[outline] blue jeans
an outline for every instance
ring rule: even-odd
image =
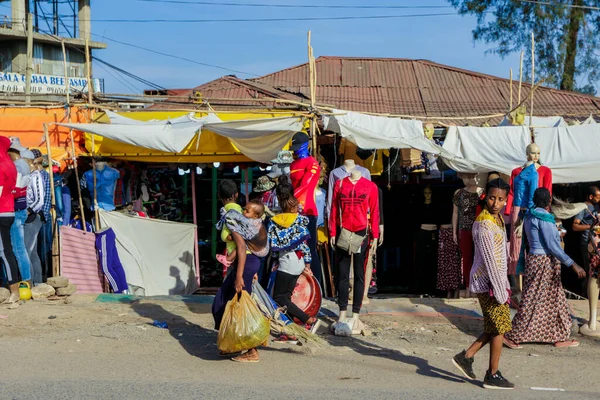
[[[30,259],[33,278],[33,284],[35,285],[43,283],[42,266],[38,251],[38,236],[43,224],[39,215],[37,215],[33,222],[25,224],[24,230],[25,234],[25,243]]]
[[[41,262],[42,262],[42,276],[47,277],[52,271],[52,229],[53,229],[52,222],[52,218],[50,215],[46,217],[46,222],[43,222],[41,227],[39,240],[40,240],[39,246]]]
[[[26,210],[21,210],[19,211],[15,211],[15,219],[11,227],[10,232],[11,240],[14,254],[17,260],[18,265],[21,277],[21,280],[27,281],[31,280],[31,265],[28,253],[25,245],[24,226],[28,215]]]

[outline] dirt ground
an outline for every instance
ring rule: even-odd
[[[18,393],[39,399],[37,392],[10,392],[21,384],[34,390],[28,381],[60,382],[67,378],[76,387],[99,379],[134,384],[147,383],[146,388],[158,381],[179,382],[183,385],[205,383],[205,390],[220,396],[221,383],[234,375],[242,382],[247,377],[265,390],[260,396],[246,394],[238,398],[267,398],[275,376],[282,385],[300,385],[298,371],[302,371],[301,381],[323,392],[339,386],[349,391],[343,398],[362,398],[364,390],[380,398],[396,398],[400,392],[415,398],[451,398],[455,395],[470,398],[489,398],[493,394],[480,388],[481,382],[465,383],[449,361],[454,354],[467,347],[481,330],[482,322],[476,317],[477,303],[473,300],[450,302],[426,299],[376,299],[366,309],[372,314],[361,317],[374,330],[371,337],[340,338],[323,334],[324,344],[298,346],[273,344],[261,351],[261,362],[252,367],[217,358],[216,336],[208,302],[171,301],[147,299],[130,302],[95,302],[96,296],[74,295],[68,305],[63,301],[29,301],[16,310],[0,308],[0,335],[5,360],[18,360],[19,368],[2,373],[0,397],[20,398]],[[501,362],[502,373],[516,384],[522,398],[597,398],[600,387],[596,372],[600,363],[600,340],[576,336],[582,342],[579,348],[557,349],[549,345],[528,345],[522,350],[504,350]],[[481,379],[487,367],[487,350],[476,357],[475,370]],[[572,302],[576,317],[584,317],[586,302]],[[82,398],[113,398],[104,393],[87,393]],[[195,393],[179,394],[179,398],[213,398]],[[150,324],[155,320],[167,322],[168,329],[157,328]],[[146,393],[142,398],[162,398],[158,390]],[[119,398],[140,398],[139,389],[129,397],[124,390]],[[532,387],[564,390],[564,392],[531,390]],[[326,313],[334,308],[329,302],[325,308]]]

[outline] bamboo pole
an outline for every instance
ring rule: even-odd
[[[523,71],[523,67],[524,51],[521,51],[520,60],[520,68],[519,77],[518,96],[518,103],[522,102],[521,101],[521,93],[522,83]]]
[[[311,111],[310,126],[310,136],[312,139],[312,146],[313,154],[316,158],[318,155],[317,141],[316,134],[316,129],[315,129],[317,121],[316,120],[316,76],[315,65],[312,46],[311,45],[311,31],[308,31],[308,53],[309,71]]]
[[[85,212],[82,199],[81,188],[79,184],[80,179],[79,176],[75,146],[74,140],[73,129],[69,129],[69,137],[71,145],[71,155],[77,183],[77,188],[80,212],[81,216],[82,225],[82,229],[85,233],[86,227]],[[62,51],[63,55],[63,63],[65,80],[66,90],[67,114],[67,120],[70,124],[71,120],[70,95],[70,86],[69,82],[66,56],[66,52],[64,40],[61,40]]]
[[[532,31],[531,36],[531,55],[532,59],[531,64],[531,88],[533,89],[535,82],[535,43],[534,34]],[[533,113],[534,100],[534,96],[532,92],[531,94],[530,99],[531,104],[530,109],[530,126],[532,125]]]
[[[510,111],[513,107],[513,71],[511,67],[510,72],[510,96],[509,109]]]
[[[53,168],[51,146],[48,128],[48,125],[44,122],[43,127],[47,149],[47,153],[49,165],[49,173],[51,197],[51,220],[50,220],[52,232],[51,258],[52,266],[52,272],[53,276],[59,276],[60,272],[60,257],[58,253],[58,232],[55,228],[56,224],[56,200],[54,183],[53,172]]]
[[[92,132],[92,158],[93,180],[93,186],[94,184],[93,192],[94,222],[95,227],[96,231],[100,231],[99,220],[99,214],[97,198],[97,173],[95,153],[95,136]],[[87,73],[88,101],[91,106],[93,103],[93,93],[91,77],[90,51],[89,46],[89,39],[86,39],[85,44],[86,69]],[[93,119],[93,108],[91,108],[89,118],[91,123]],[[105,287],[106,285],[106,279],[105,281]]]

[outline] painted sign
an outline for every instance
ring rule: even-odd
[[[31,94],[66,94],[67,82],[64,76],[59,76],[36,74],[32,74],[31,79]],[[26,79],[26,75],[9,72],[0,72],[0,92],[15,93],[25,93]],[[71,93],[81,92],[88,93],[87,79],[79,77],[70,77],[68,80],[69,88]],[[100,92],[100,79],[92,79],[93,91]]]

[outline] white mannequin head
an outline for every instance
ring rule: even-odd
[[[462,180],[465,187],[470,187],[477,186],[477,174],[475,173],[459,173],[458,175]]]
[[[96,164],[96,168],[99,170],[104,170],[104,169],[106,166],[106,162],[102,161],[97,161]]]
[[[538,145],[534,143],[532,143],[526,147],[526,152],[528,163],[532,162],[538,164],[540,161],[540,149]]]

